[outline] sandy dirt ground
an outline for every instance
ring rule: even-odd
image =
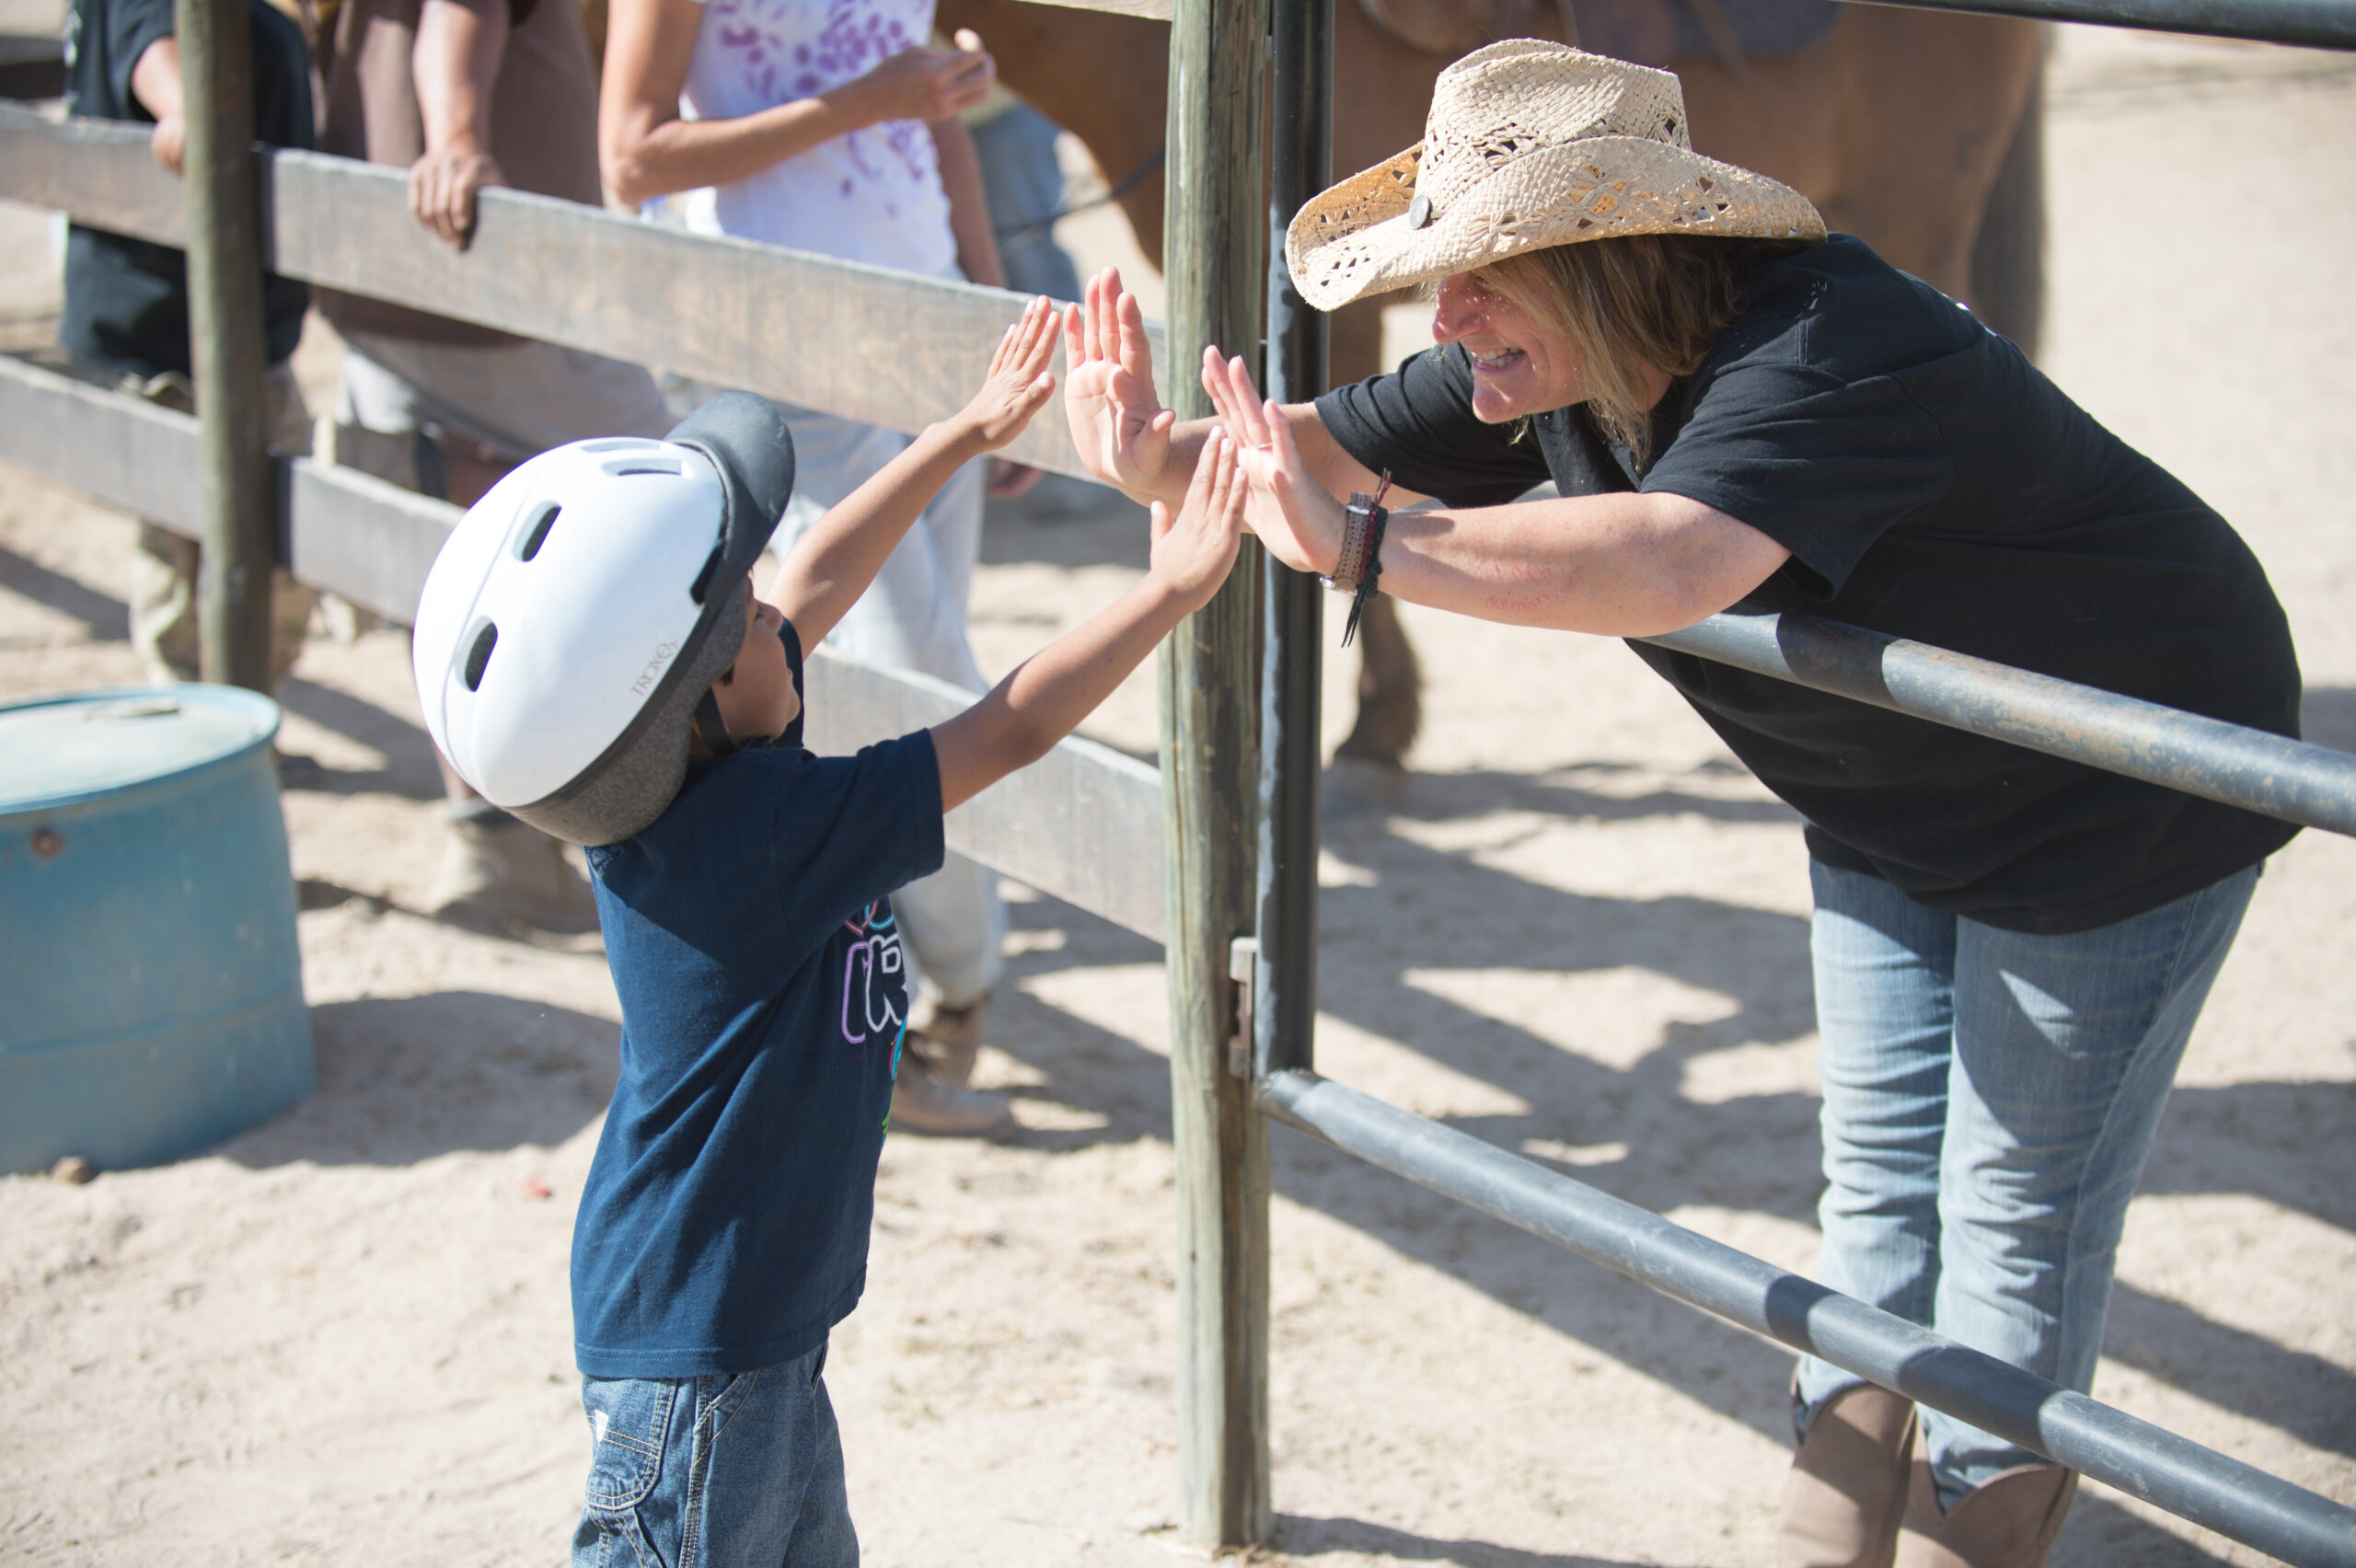
[[[396,633],[313,641],[286,696],[285,745],[325,765],[324,787],[287,794],[320,1085],[303,1107],[201,1158],[74,1186],[34,1176],[0,1181],[0,1561],[42,1564],[556,1562],[575,1512],[588,1448],[570,1356],[565,1262],[573,1210],[614,1072],[617,1008],[598,955],[468,934],[415,914],[439,849],[434,781]],[[1324,867],[1321,1066],[1334,1076],[1541,1159],[1794,1269],[1811,1265],[1817,1156],[1804,852],[1796,824],[1621,647],[1408,612],[1432,675],[1428,735],[1398,786],[1334,785]],[[829,1366],[872,1563],[1155,1564],[1182,1552],[1174,1528],[1172,1228],[1162,975],[1150,944],[1017,888],[1008,979],[982,1078],[1018,1094],[1022,1132],[999,1146],[894,1136],[884,1156],[871,1286]],[[1785,1449],[1786,1354],[1278,1128],[1272,1340],[1276,1562],[1532,1568],[1764,1564]],[[2290,608],[2309,674],[2314,737],[2356,750],[2355,321],[2342,287],[2356,244],[2356,69],[2346,56],[2073,33],[2053,78],[2054,374],[2070,391],[2217,502],[2253,540]],[[2275,860],[2194,1044],[2126,1239],[2098,1396],[2311,1488],[2356,1503],[2356,846],[2310,833]],[[0,476],[0,698],[135,679],[121,600],[129,523],[13,470]],[[975,606],[982,663],[999,671],[1129,581],[1143,558],[1134,513],[995,520]],[[2054,1559],[2068,1565],[2246,1562],[2257,1555],[2089,1485]],[[7,213],[7,313],[40,316],[39,218]],[[1151,748],[1150,686],[1132,682],[1093,725],[1114,744]]]

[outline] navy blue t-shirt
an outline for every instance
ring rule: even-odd
[[[876,1175],[907,1009],[904,951],[887,894],[943,864],[942,807],[930,734],[921,731],[845,757],[817,757],[799,744],[800,722],[776,748],[735,753],[706,768],[655,823],[632,839],[588,851],[606,951],[623,1013],[619,1078],[583,1196],[572,1249],[572,1288],[578,1368],[595,1378],[682,1378],[757,1370],[809,1353],[855,1305],[863,1288]]]
[[[1437,349],[1317,401],[1322,421],[1345,452],[1410,490],[1463,506],[1500,505],[1550,478],[1565,495],[1640,489],[1699,500],[1769,536],[1792,554],[1736,611],[1800,611],[2294,737],[2302,686],[2286,619],[2258,561],[2230,526],[2189,489],[2073,403],[2012,344],[1853,237],[1838,236],[1758,266],[1747,280],[1744,313],[1653,411],[1651,465],[1633,478],[1576,406],[1540,414],[1520,428],[1479,422],[1461,348]],[[1926,905],[2033,935],[2080,931],[2143,913],[2258,862],[2297,831],[2271,819],[1751,672],[1638,642],[1634,651],[1677,688],[1758,778],[1806,817],[1810,852],[1831,865],[1882,877]]]

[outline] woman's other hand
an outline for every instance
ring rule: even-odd
[[[1231,570],[1242,535],[1248,486],[1237,459],[1237,443],[1216,429],[1206,437],[1183,504],[1174,518],[1163,502],[1150,503],[1151,551],[1149,575],[1191,610],[1200,608],[1217,592]]]
[[[1239,463],[1251,492],[1244,520],[1276,559],[1295,570],[1331,575],[1337,562],[1345,515],[1339,501],[1320,482],[1305,462],[1280,405],[1260,398],[1242,358],[1223,361],[1215,348],[1206,348],[1201,378],[1221,424],[1240,447]]]
[[[1122,286],[1116,269],[1107,268],[1087,282],[1084,304],[1068,307],[1063,316],[1068,367],[1066,405],[1076,446],[1092,473],[1138,501],[1148,500],[1159,485],[1168,460],[1174,413],[1161,407],[1153,383],[1151,357],[1140,306]]]
[[[1008,329],[996,351],[984,383],[954,422],[984,451],[1001,447],[1021,432],[1052,395],[1056,378],[1046,370],[1055,345],[1057,316],[1053,304],[1043,295],[1029,303],[1021,318]]]
[[[822,96],[835,101],[861,124],[909,120],[930,122],[949,119],[983,102],[996,82],[994,61],[972,29],[958,29],[953,51],[915,45],[891,56],[870,72]]]

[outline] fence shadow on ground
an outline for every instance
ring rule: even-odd
[[[128,641],[129,634],[127,605],[124,602],[5,548],[0,548],[0,587],[80,620],[94,640]]]
[[[1524,1550],[1467,1539],[1441,1539],[1351,1517],[1322,1517],[1281,1514],[1276,1516],[1271,1546],[1287,1557],[1311,1560],[1328,1553],[1354,1553],[1410,1562],[1446,1564],[1458,1568],[1634,1568],[1621,1560]]]
[[[258,1170],[294,1162],[402,1166],[456,1151],[487,1151],[560,1145],[604,1113],[617,1073],[618,1024],[555,1005],[478,991],[454,990],[405,998],[367,998],[315,1006],[311,1010],[318,1083],[311,1097],[286,1114],[221,1147],[216,1153]]]

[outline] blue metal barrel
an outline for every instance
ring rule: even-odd
[[[65,1155],[82,1155],[101,1170],[156,1163],[199,1149],[292,1106],[311,1090],[315,1073],[296,937],[296,901],[270,748],[280,717],[269,699],[237,688],[196,685],[84,693],[0,709],[0,1173],[43,1170]]]

